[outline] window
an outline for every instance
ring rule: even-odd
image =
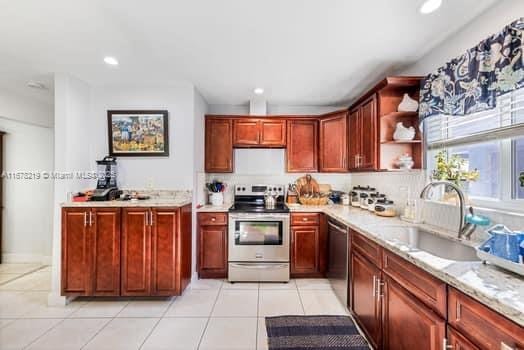
[[[463,161],[462,170],[466,171],[479,170],[479,178],[475,181],[471,181],[465,188],[473,204],[487,207],[510,208],[524,211],[524,188],[519,175],[524,172],[524,88],[499,97],[496,109],[481,112],[462,117],[439,115],[427,119],[424,126],[426,136],[427,150],[426,157],[428,170],[432,172],[435,167],[435,157],[438,152],[444,151],[448,158],[458,155]]]

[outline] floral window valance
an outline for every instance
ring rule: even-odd
[[[481,42],[459,57],[452,60],[422,80],[421,84],[419,116],[421,121],[430,116],[439,114],[452,115],[464,115],[495,108],[497,97],[504,94],[520,88],[524,86],[523,42],[524,18],[520,18],[506,27],[500,32]]]

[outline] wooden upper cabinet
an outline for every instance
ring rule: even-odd
[[[348,122],[349,128],[348,132],[349,144],[349,161],[348,159],[349,166],[349,170],[357,170],[359,165],[359,153],[360,155],[362,137],[360,121],[360,109],[358,108],[353,110],[349,114]]]
[[[61,283],[62,295],[90,295],[91,291],[91,279],[90,274],[91,268],[89,232],[88,220],[89,212],[89,208],[64,208],[62,212],[61,271]]]
[[[233,143],[235,147],[286,147],[286,121],[281,119],[273,119],[269,118],[265,119],[255,118],[239,118],[234,120],[233,135]]]
[[[260,145],[264,146],[277,147],[286,147],[286,120],[260,120]]]
[[[223,118],[217,118],[207,117],[205,124],[205,172],[224,173],[228,173],[233,172],[233,123],[231,119]]]
[[[90,224],[92,241],[91,246],[93,258],[92,261],[92,272],[93,288],[92,295],[99,296],[118,296],[120,293],[120,215],[121,211],[120,208],[92,208],[90,215]]]
[[[423,304],[419,302],[417,298],[411,294],[392,279],[386,276],[384,285],[380,290],[383,301],[383,348],[392,350],[415,349],[420,349],[437,350],[442,349],[442,345],[445,338],[445,320],[437,315]]]
[[[349,116],[349,130],[348,134],[349,140],[349,170],[378,170],[379,166],[378,161],[378,107],[376,94],[374,94],[351,110]]]
[[[366,170],[377,170],[379,166],[378,165],[377,153],[378,147],[378,131],[377,127],[378,121],[377,100],[376,95],[374,95],[363,103],[360,109],[360,125],[362,136],[361,140],[360,163],[360,168]]]
[[[330,112],[329,116],[325,116],[320,119],[320,159],[319,170],[322,172],[347,172],[348,168],[347,163],[347,159],[348,145],[347,140],[348,136],[347,129],[347,110],[331,113]]]
[[[233,129],[233,143],[235,147],[251,147],[259,145],[260,141],[259,119],[241,118],[243,119],[235,119]]]
[[[314,119],[312,120],[288,120],[287,125],[287,148],[286,152],[287,168],[287,172],[318,172],[318,121]]]

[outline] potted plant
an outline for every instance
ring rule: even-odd
[[[432,173],[431,180],[448,181],[453,183],[462,188],[466,196],[467,195],[469,183],[471,181],[477,181],[480,175],[479,171],[475,169],[471,171],[465,169],[465,165],[466,161],[458,155],[452,155],[449,160],[445,151],[439,151],[435,157],[436,162],[436,166]],[[445,193],[443,200],[447,201],[450,199]]]

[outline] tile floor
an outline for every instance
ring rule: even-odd
[[[0,349],[146,349],[150,350],[159,349],[239,349],[244,350],[267,349],[267,343],[264,316],[323,314],[348,314],[346,310],[335,296],[326,279],[305,279],[293,280],[286,284],[230,283],[220,280],[200,280],[192,283],[181,297],[167,299],[133,298],[123,300],[107,299],[77,299],[65,307],[48,307],[46,303],[50,285],[50,269],[20,264],[0,265],[0,275],[19,274],[17,278],[0,281]]]

